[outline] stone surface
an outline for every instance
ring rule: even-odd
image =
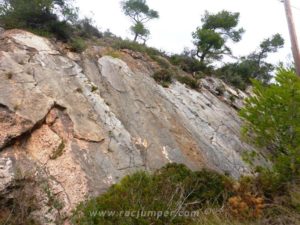
[[[13,181],[14,181],[14,175],[13,166],[12,162],[10,158],[0,158],[0,195],[5,194],[7,188],[11,186]]]
[[[192,169],[210,168],[228,173],[235,177],[251,172],[241,158],[242,153],[253,148],[240,140],[241,122],[235,109],[240,108],[246,94],[232,89],[216,78],[203,78],[201,91],[191,90],[176,81],[167,89],[156,84],[151,76],[155,67],[148,59],[131,51],[123,51],[120,55],[121,59],[101,55],[102,47],[93,47],[81,55],[60,53],[59,47],[48,40],[20,30],[4,31],[0,41],[0,150],[0,190],[5,189],[12,178],[9,172],[13,166],[7,158],[15,161],[14,167],[31,171],[37,179],[47,179],[49,190],[64,204],[60,212],[68,215],[77,204],[89,197],[103,193],[108,187],[126,175],[138,170],[153,170],[161,167],[170,162],[184,163]],[[35,212],[39,218],[47,208],[45,203],[39,212]],[[58,214],[57,212],[46,216],[51,218]]]

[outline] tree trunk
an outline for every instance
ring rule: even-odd
[[[135,33],[135,36],[133,41],[136,42],[137,42],[138,34],[139,33]]]

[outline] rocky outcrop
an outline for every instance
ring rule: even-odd
[[[12,185],[12,183],[14,180],[14,176],[13,167],[11,159],[7,158],[0,158],[0,193],[1,195],[5,194],[7,193],[5,193],[8,187]]]
[[[11,176],[1,174],[11,170],[11,161],[15,162],[14,167],[29,172],[40,180],[46,178],[50,191],[64,205],[59,210],[67,215],[80,201],[101,193],[125,175],[141,169],[153,170],[171,162],[183,163],[192,169],[199,169],[205,167],[228,173],[235,177],[250,171],[241,158],[242,152],[252,149],[240,139],[240,128],[241,124],[236,109],[240,108],[245,94],[229,87],[217,79],[209,78],[202,80],[202,87],[200,91],[191,90],[182,84],[175,82],[167,89],[156,84],[152,77],[154,66],[143,57],[134,57],[127,51],[120,52],[120,59],[104,56],[103,47],[92,47],[81,55],[70,53],[66,54],[48,40],[20,30],[13,30],[2,33],[0,43],[0,191],[9,185]]]

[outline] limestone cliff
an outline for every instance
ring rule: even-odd
[[[156,83],[151,76],[157,66],[143,55],[129,51],[122,51],[118,59],[105,55],[106,49],[100,46],[93,46],[80,55],[66,51],[60,46],[52,43],[48,40],[20,30],[1,32],[0,47],[0,193],[6,190],[18,174],[29,174],[38,181],[47,181],[47,188],[62,204],[61,209],[49,208],[45,203],[37,214],[50,224],[58,213],[68,214],[74,206],[87,198],[101,193],[125,175],[137,170],[153,170],[171,162],[183,163],[192,169],[199,169],[205,167],[226,172],[235,177],[248,172],[249,168],[241,159],[242,152],[252,148],[240,140],[240,129],[241,123],[236,110],[241,104],[245,96],[243,92],[232,89],[216,78],[206,78],[202,80],[201,90],[195,91],[175,81],[169,88],[164,88]],[[43,189],[38,184],[36,192],[42,203],[47,201],[47,194],[43,193]],[[224,91],[219,92],[220,86]]]

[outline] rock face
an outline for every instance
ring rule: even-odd
[[[240,107],[245,94],[234,90],[215,78],[207,78],[202,81],[201,91],[192,90],[175,81],[168,89],[157,85],[151,76],[153,72],[153,65],[142,58],[133,57],[126,51],[122,52],[119,59],[104,55],[101,47],[92,47],[81,55],[63,53],[48,40],[20,30],[12,30],[2,33],[0,43],[0,191],[10,185],[13,176],[10,172],[13,166],[38,178],[47,180],[51,191],[63,206],[60,210],[67,214],[81,201],[101,193],[124,176],[137,170],[153,170],[171,162],[183,163],[192,169],[199,169],[205,167],[228,173],[235,177],[250,171],[241,158],[241,153],[252,148],[240,140],[240,128],[241,124],[236,109]]]

